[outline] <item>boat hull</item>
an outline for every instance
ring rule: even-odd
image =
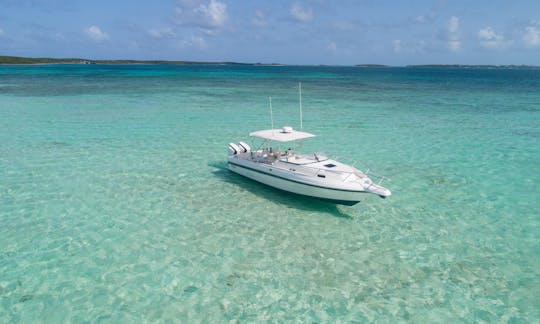
[[[228,168],[231,171],[251,179],[275,188],[300,195],[312,197],[338,204],[351,205],[358,203],[366,192],[364,191],[349,190],[325,187],[315,184],[311,184],[299,181],[289,177],[289,178],[277,174],[271,174],[272,169],[264,170],[258,169],[247,165],[243,165],[229,161]]]

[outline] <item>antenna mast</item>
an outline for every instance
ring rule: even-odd
[[[300,118],[300,128],[303,129],[302,120],[302,103],[301,86],[301,82],[299,82],[299,102]]]
[[[273,117],[272,108],[272,104],[271,95],[269,98],[270,117],[271,119],[271,128],[273,131],[274,127]]]

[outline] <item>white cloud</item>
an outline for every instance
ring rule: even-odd
[[[192,37],[191,38],[191,42],[190,40],[191,45],[200,48],[204,48],[207,46],[206,41],[203,37],[198,36],[194,36]]]
[[[478,31],[478,37],[482,40],[491,40],[500,38],[500,36],[496,34],[496,33],[491,27],[487,27]]]
[[[413,21],[416,23],[425,24],[434,22],[435,18],[436,20],[437,15],[435,11],[432,11],[426,14],[419,15],[413,18]]]
[[[401,51],[401,40],[394,40],[392,43],[393,47],[393,51],[396,53],[402,52]]]
[[[332,41],[332,42],[329,43],[327,47],[330,51],[335,52],[337,51],[337,47],[336,43]]]
[[[193,34],[190,38],[182,40],[178,43],[177,44],[178,47],[182,49],[189,48],[205,49],[207,46],[206,40],[203,37],[199,36],[193,36]]]
[[[459,40],[452,40],[448,42],[448,46],[450,50],[454,52],[458,52],[460,50],[461,44]]]
[[[252,21],[254,25],[261,27],[263,27],[267,25],[266,18],[264,12],[260,10],[256,10],[255,13],[254,17]]]
[[[421,40],[415,41],[405,41],[398,39],[392,41],[392,49],[394,53],[406,54],[410,55],[411,54],[418,54],[424,52],[426,47],[426,42]]]
[[[499,49],[503,48],[508,45],[508,43],[501,34],[496,33],[494,29],[490,27],[486,27],[478,31],[477,35],[481,45],[486,48]]]
[[[296,3],[291,6],[290,11],[291,16],[296,20],[302,23],[308,23],[312,21],[314,17],[312,8],[305,8]]]
[[[155,38],[160,38],[158,39],[165,38],[171,38],[175,36],[175,34],[172,28],[161,28],[157,29],[151,29],[147,31],[147,34]]]
[[[52,40],[59,41],[64,41],[65,39],[64,35],[60,33],[57,32],[52,34],[51,33],[50,37]]]
[[[327,45],[326,48],[329,53],[335,57],[349,57],[351,56],[353,52],[351,48],[345,44],[339,44],[332,40],[330,40]]]
[[[433,12],[430,13],[425,15],[420,15],[415,17],[414,20],[416,23],[420,23],[422,24],[426,23],[430,23],[434,21],[436,17],[436,14]]]
[[[536,23],[536,24],[531,25],[524,28],[523,40],[527,46],[532,47],[536,47],[540,46],[540,23]]]
[[[423,15],[418,15],[420,16],[415,17],[414,21],[415,19],[415,21],[420,23],[424,23],[428,21],[427,17]]]
[[[98,26],[93,25],[84,30],[86,34],[91,40],[92,40],[96,42],[101,42],[108,39],[109,37],[107,34],[102,31],[101,30]]]
[[[5,35],[5,31],[4,33],[3,29],[0,28],[0,37],[1,37]]]
[[[179,6],[175,8],[176,18],[177,23],[184,25],[194,25],[200,27],[208,27],[215,28],[224,26],[228,19],[227,8],[225,3],[213,0],[206,4],[195,1],[187,1],[185,0],[180,2]]]
[[[209,4],[205,6],[206,5],[202,5],[197,9],[202,15],[206,16],[211,26],[222,26],[226,21],[228,17],[227,13],[226,4],[211,0]]]
[[[461,44],[458,32],[459,30],[459,18],[454,16],[452,16],[449,21],[448,26],[448,44],[447,42],[448,47],[451,51],[456,52],[460,50],[461,46]]]
[[[459,28],[459,18],[454,16],[452,16],[449,21],[448,29],[450,33],[457,33]]]

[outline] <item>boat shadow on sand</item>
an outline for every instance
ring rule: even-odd
[[[212,172],[215,176],[228,183],[234,184],[243,188],[247,191],[258,196],[289,207],[307,211],[326,212],[336,217],[351,219],[353,218],[334,203],[324,201],[318,199],[292,193],[277,189],[244,177],[235,173],[230,171],[226,168],[227,164],[223,162],[214,162],[207,164],[211,167],[216,169]],[[350,208],[344,205],[343,208]]]

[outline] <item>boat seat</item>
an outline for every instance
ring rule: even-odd
[[[244,142],[240,141],[239,144],[239,148],[240,148],[242,153],[246,153],[251,151],[251,149],[249,145]]]
[[[235,155],[241,152],[241,149],[234,143],[229,143],[229,154],[231,155]]]

